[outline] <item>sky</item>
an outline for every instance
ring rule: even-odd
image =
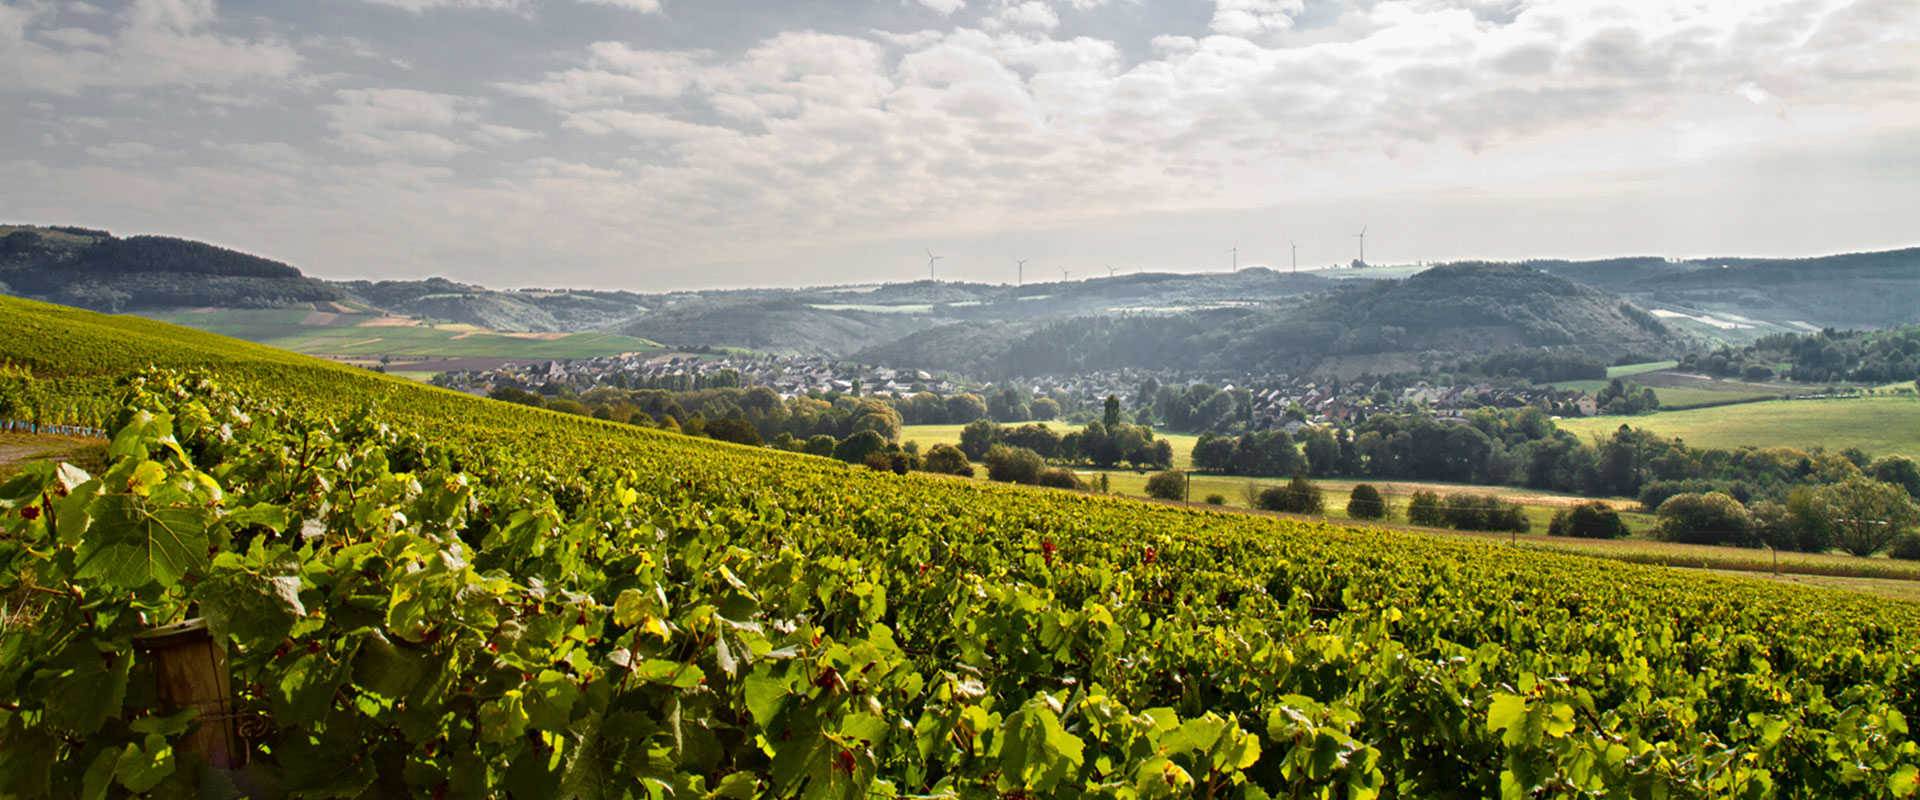
[[[1909,0],[510,0],[0,0],[0,222],[66,224],[198,239],[284,261],[322,278],[408,279],[439,276],[491,286],[664,290],[913,280],[927,276],[929,250],[939,279],[1012,283],[1020,258],[1029,280],[1129,270],[1216,271],[1255,265],[1310,269],[1352,262],[1363,243],[1370,264],[1542,257],[1808,255],[1920,246],[1920,4]]]

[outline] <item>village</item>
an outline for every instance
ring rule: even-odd
[[[1353,426],[1379,413],[1417,414],[1443,420],[1460,420],[1476,409],[1536,406],[1557,417],[1596,416],[1601,409],[1593,394],[1577,390],[1489,384],[1434,385],[1425,380],[1399,381],[1391,378],[1358,382],[1285,375],[1216,376],[1125,370],[1033,378],[990,384],[909,370],[839,361],[822,357],[705,355],[679,354],[540,361],[494,369],[445,372],[430,379],[434,385],[485,397],[504,387],[549,395],[575,395],[604,387],[675,392],[767,386],[785,400],[802,397],[869,396],[900,399],[927,392],[944,398],[968,392],[984,396],[1013,388],[1027,398],[1052,398],[1063,417],[1097,414],[1107,396],[1117,397],[1125,408],[1142,408],[1141,390],[1170,387],[1182,392],[1205,383],[1236,399],[1237,412],[1252,430],[1285,429],[1291,433],[1308,426]]]

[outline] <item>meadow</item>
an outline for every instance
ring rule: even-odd
[[[1920,398],[1875,396],[1851,399],[1781,400],[1689,410],[1662,411],[1630,417],[1567,418],[1555,424],[1582,436],[1609,435],[1622,424],[1668,437],[1676,437],[1693,447],[1726,449],[1780,446],[1808,449],[1819,447],[1831,452],[1854,446],[1873,456],[1896,454],[1920,457]]]

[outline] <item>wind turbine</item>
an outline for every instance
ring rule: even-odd
[[[1233,270],[1237,272],[1237,241],[1229,252],[1232,253],[1232,258]]]
[[[929,257],[929,275],[930,281],[934,279],[935,262],[944,257],[936,256],[928,249],[927,253]]]
[[[1016,286],[1020,286],[1023,281],[1024,265],[1029,259],[1016,259],[1017,269],[1017,279]]]
[[[1070,270],[1063,268],[1061,270],[1063,276],[1062,281],[1066,282],[1070,274]]]
[[[1108,270],[1110,274],[1110,278],[1114,277],[1117,273],[1117,270],[1109,263],[1103,262]]]
[[[1295,243],[1290,238],[1288,239],[1292,252],[1292,271],[1297,274],[1297,244]]]
[[[1356,235],[1359,240],[1359,255],[1358,264],[1363,266],[1366,264],[1364,256],[1364,246],[1366,231],[1368,226],[1363,226],[1363,230]]]

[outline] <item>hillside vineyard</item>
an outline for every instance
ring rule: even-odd
[[[74,466],[30,468],[0,487],[0,796],[601,797],[1905,797],[1920,787],[1920,757],[1905,725],[1917,702],[1916,608],[1910,604],[1411,535],[1179,510],[1102,497],[890,474],[479,400],[170,326],[0,299],[0,356],[76,407],[113,417],[108,462],[93,475]],[[230,669],[233,717],[201,720],[160,706],[152,654],[133,645],[137,633],[203,616]],[[195,727],[232,723],[247,764],[215,770],[185,744]]]

